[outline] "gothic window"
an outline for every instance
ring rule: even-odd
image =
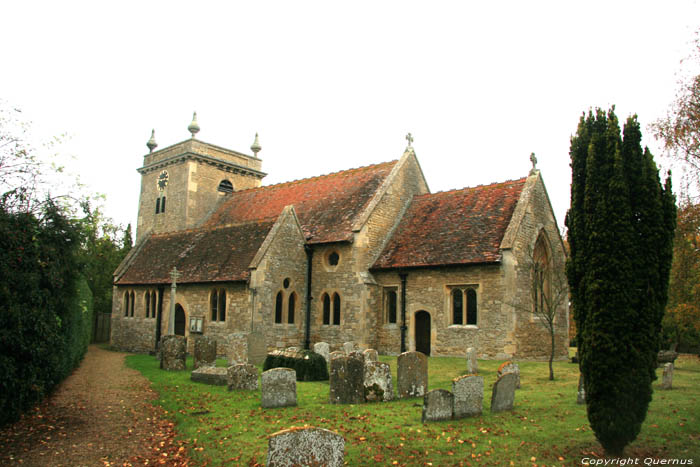
[[[339,254],[335,251],[334,251],[329,254],[328,259],[328,264],[331,266],[337,266],[339,262]]]
[[[155,213],[158,214],[160,213],[160,203],[161,199],[159,198],[157,198],[156,202],[156,206]]]
[[[278,323],[282,323],[283,305],[283,296],[281,291],[277,294],[276,298],[275,309],[275,323],[280,324]]]
[[[145,317],[148,318],[150,317],[150,309],[151,301],[150,297],[151,295],[150,291],[146,291],[145,296]]]
[[[129,296],[130,302],[129,312],[129,316],[132,317],[134,316],[134,311],[135,295],[133,291],[131,291]]]
[[[339,325],[340,323],[341,311],[341,301],[340,297],[338,293],[334,293],[333,296],[333,325]]]
[[[222,180],[218,186],[218,191],[222,193],[232,193],[233,191],[233,187],[232,183],[228,180]]]
[[[210,303],[211,321],[225,321],[226,317],[226,293],[225,289],[213,289],[211,293],[210,299]]]
[[[384,289],[385,322],[391,324],[395,324],[397,321],[397,292],[396,288],[392,287],[388,287]]]
[[[210,305],[211,317],[211,321],[215,321],[217,320],[218,310],[218,294],[217,290],[213,290],[210,297]]]
[[[477,325],[478,308],[476,286],[471,286],[465,285],[463,286],[454,286],[450,288],[450,306],[453,325]]]
[[[289,288],[290,284],[290,280],[289,278],[285,278],[283,282],[283,286],[285,289]]]
[[[323,324],[326,325],[330,324],[331,307],[331,303],[329,295],[325,292],[322,297],[323,309]]]
[[[156,317],[156,313],[157,297],[156,292],[154,289],[151,293],[151,317],[154,318]]]
[[[533,290],[534,312],[539,314],[547,312],[547,302],[550,296],[551,279],[550,274],[550,258],[547,239],[543,231],[539,236],[534,248],[533,257]]]
[[[163,213],[165,212],[166,202],[166,198],[164,195],[161,200],[161,213]]]
[[[471,288],[466,290],[467,314],[467,325],[477,325],[477,298],[476,291]]]
[[[125,291],[124,294],[123,304],[124,312],[124,316],[127,317],[129,316],[129,295],[127,291]]]
[[[226,317],[226,292],[223,288],[219,292],[219,304],[218,308],[219,312],[219,321],[225,321]]]
[[[462,314],[463,308],[463,293],[461,289],[454,289],[452,292],[452,300],[453,320],[453,324],[457,324],[459,325],[463,324]]]
[[[295,317],[296,297],[296,293],[292,292],[288,300],[288,323],[293,325]]]

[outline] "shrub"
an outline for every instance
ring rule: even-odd
[[[323,381],[329,379],[325,357],[310,350],[303,350],[298,352],[280,352],[278,351],[268,354],[263,365],[263,371],[281,367],[295,369],[297,381]]]

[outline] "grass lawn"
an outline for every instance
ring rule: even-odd
[[[200,465],[251,465],[266,463],[267,436],[282,429],[308,424],[336,431],[345,437],[345,459],[348,465],[581,465],[581,458],[602,456],[602,450],[589,426],[584,406],[576,404],[578,365],[562,362],[555,363],[555,381],[548,381],[547,362],[520,362],[522,388],[516,391],[515,408],[512,412],[490,414],[490,397],[499,361],[479,361],[479,369],[485,380],[484,411],[480,417],[425,424],[421,423],[422,398],[396,400],[392,402],[355,405],[330,405],[328,382],[297,382],[298,406],[279,409],[261,409],[260,390],[228,392],[225,387],[210,386],[190,381],[190,371],[170,372],[159,370],[157,358],[146,355],[127,356],[127,365],[144,373],[160,396],[157,401],[176,423],[179,434],[186,441],[190,455]],[[700,461],[700,362],[696,356],[681,356],[676,362],[672,391],[659,390],[662,369],[657,370],[653,399],[640,435],[626,450],[626,455],[639,458],[639,465],[644,465],[644,457],[693,459],[696,466]],[[429,361],[429,389],[441,388],[451,390],[451,381],[466,370],[465,358],[431,357]],[[380,361],[390,363],[396,387],[396,357],[380,356]],[[226,366],[222,359],[217,365]]]

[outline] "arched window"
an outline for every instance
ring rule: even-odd
[[[132,290],[130,293],[130,317],[133,317],[134,315],[135,293]]]
[[[395,288],[386,288],[385,291],[385,310],[386,322],[394,325],[397,321],[397,293]]]
[[[226,291],[222,288],[219,292],[218,297],[219,302],[218,309],[219,317],[218,315],[218,320],[221,321],[225,321],[226,317]]]
[[[295,292],[291,292],[293,293],[289,296],[288,303],[288,323],[293,324],[295,319],[296,294]]]
[[[155,291],[154,289],[151,293],[151,317],[154,318],[156,317],[157,296]]]
[[[281,291],[277,294],[276,298],[275,309],[275,323],[280,324],[278,323],[282,323],[283,301],[283,296]]]
[[[454,289],[452,292],[452,302],[453,320],[453,324],[459,325],[463,324],[463,293],[461,289]]]
[[[339,325],[340,323],[341,311],[341,301],[340,297],[338,293],[334,293],[333,298],[333,324],[335,325]]]
[[[129,316],[129,296],[128,291],[125,291],[124,294],[123,304],[124,312],[124,316],[127,317]]]
[[[166,198],[167,197],[163,196],[161,202],[161,213],[163,213],[165,212],[166,202]]]
[[[218,191],[224,193],[232,193],[233,191],[233,187],[232,183],[228,180],[222,180],[218,186]]]
[[[545,233],[541,232],[537,240],[533,253],[533,269],[532,273],[533,277],[532,290],[534,310],[535,314],[547,313],[550,294],[551,281],[550,272],[550,257],[547,239]]]
[[[327,293],[324,293],[322,297],[323,309],[323,324],[327,325],[330,324],[331,307],[331,303],[330,298]]]
[[[331,266],[337,266],[339,262],[339,254],[335,251],[334,251],[329,254],[328,259],[328,264]]]
[[[150,312],[151,298],[150,300],[151,295],[150,291],[146,291],[145,298],[145,317],[148,318],[150,317]]]
[[[160,213],[160,203],[161,199],[159,198],[157,198],[156,202],[156,206],[155,213],[158,214]]]
[[[467,313],[467,320],[466,324],[471,325],[477,325],[477,295],[475,290],[470,288],[466,290]]]
[[[218,295],[217,290],[214,289],[211,293],[210,299],[210,303],[211,321],[215,321],[217,320],[218,310]]]

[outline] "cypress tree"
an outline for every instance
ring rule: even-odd
[[[675,215],[675,205],[669,177],[663,187],[659,180],[658,170],[648,149],[642,150],[640,128],[636,116],[628,119],[622,134],[613,108],[607,114],[599,109],[581,117],[576,135],[572,137],[570,150],[572,173],[571,206],[566,219],[571,254],[567,264],[567,275],[571,291],[573,312],[579,332],[578,339],[581,372],[584,378],[588,417],[596,436],[608,454],[617,455],[638,435],[652,396],[651,382],[655,379],[656,359],[669,276]]]

